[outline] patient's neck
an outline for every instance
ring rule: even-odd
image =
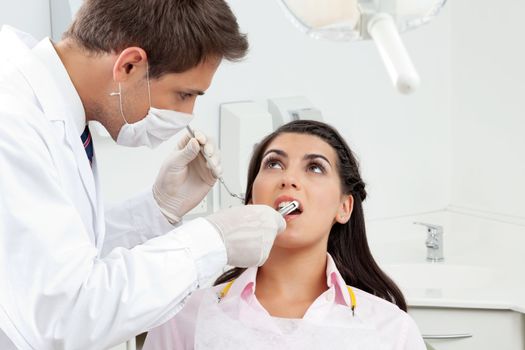
[[[274,246],[267,261],[258,271],[256,281],[256,295],[259,301],[272,316],[294,318],[301,318],[317,297],[327,290],[326,275],[326,266],[327,260],[326,249],[290,250]]]

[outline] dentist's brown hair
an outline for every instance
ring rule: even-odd
[[[138,46],[147,52],[151,78],[158,78],[164,74],[184,72],[209,59],[226,59],[232,61],[240,60],[247,54],[248,42],[245,35],[239,32],[239,27],[235,17],[226,1],[222,0],[84,0],[73,22],[64,35],[64,39],[70,39],[91,54],[110,53],[118,53],[129,47]]]
[[[353,210],[349,221],[345,224],[335,223],[332,227],[329,235],[327,248],[344,280],[348,285],[358,288],[395,304],[402,310],[407,311],[407,306],[403,294],[397,286],[379,267],[372,255],[368,245],[362,203],[366,197],[365,184],[361,178],[358,164],[351,150],[340,134],[332,127],[322,122],[307,120],[298,120],[283,125],[265,138],[256,146],[249,165],[245,200],[245,205],[251,201],[253,184],[259,171],[263,156],[269,144],[278,136],[284,133],[292,133],[312,135],[320,138],[332,147],[337,155],[337,169],[341,183],[342,193],[353,196]],[[239,276],[246,269],[240,268],[235,268],[226,272],[215,281],[215,285],[229,281]]]

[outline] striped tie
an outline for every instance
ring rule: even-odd
[[[81,139],[89,161],[91,166],[92,163],[93,153],[93,145],[91,136],[89,130],[88,126],[86,126],[84,131],[81,136]]]

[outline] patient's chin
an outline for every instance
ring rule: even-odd
[[[287,249],[303,249],[308,247],[316,243],[319,239],[319,237],[314,237],[310,234],[304,230],[300,230],[294,227],[288,226],[286,230],[279,234],[276,238],[274,245],[276,247]]]

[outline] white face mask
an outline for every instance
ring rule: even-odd
[[[193,118],[193,114],[184,113],[172,110],[158,109],[151,106],[151,98],[149,78],[149,67],[147,73],[148,95],[150,107],[148,113],[143,119],[131,124],[128,123],[123,113],[121,84],[119,82],[119,91],[110,93],[110,96],[119,96],[119,103],[120,113],[125,122],[120,130],[116,140],[117,144],[130,147],[146,146],[151,148],[155,148],[161,143],[167,140],[186,127],[190,123]]]

